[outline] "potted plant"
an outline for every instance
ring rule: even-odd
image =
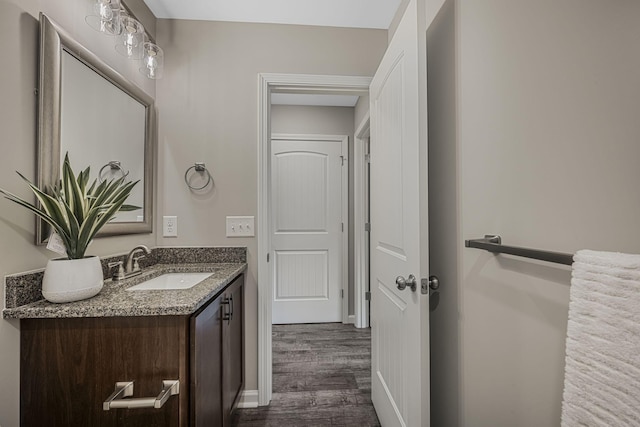
[[[52,186],[40,189],[18,172],[19,176],[28,184],[40,205],[32,204],[5,190],[0,191],[6,198],[31,211],[51,226],[52,230],[48,247],[59,247],[59,252],[65,252],[68,257],[49,260],[45,269],[42,292],[44,297],[51,302],[69,302],[89,298],[99,293],[103,285],[103,277],[102,268],[98,257],[85,255],[88,246],[97,232],[119,212],[139,209],[139,207],[124,204],[137,182],[126,182],[124,177],[115,180],[99,182],[96,178],[89,186],[90,170],[89,166],[75,177],[67,152],[62,167],[62,178]]]

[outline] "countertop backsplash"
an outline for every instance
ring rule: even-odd
[[[157,247],[152,249],[150,254],[139,260],[140,267],[144,269],[157,264],[232,263],[246,263],[246,247]],[[5,309],[14,308],[35,302],[43,299],[42,292],[42,279],[44,273],[44,269],[5,276]],[[110,279],[108,264],[120,260],[125,261],[127,254],[123,254],[100,258],[105,279]]]

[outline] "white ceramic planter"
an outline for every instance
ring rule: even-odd
[[[42,294],[48,301],[56,303],[62,303],[76,301],[89,298],[98,294],[103,286],[103,274],[99,258],[95,255],[81,259],[71,259],[62,258],[49,260],[45,269],[42,288]]]

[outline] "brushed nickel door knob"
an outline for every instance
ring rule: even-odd
[[[410,274],[406,280],[403,276],[398,276],[396,279],[396,283],[397,287],[399,290],[403,290],[407,287],[408,287],[414,292],[416,291],[417,285],[416,279],[414,275]]]

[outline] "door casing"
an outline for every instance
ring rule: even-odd
[[[273,288],[270,263],[266,261],[271,247],[270,231],[269,200],[270,151],[268,142],[271,136],[270,115],[271,93],[275,91],[301,93],[367,95],[372,77],[292,74],[259,73],[258,78],[258,221],[257,228],[258,266],[258,405],[264,406],[269,404],[272,394],[272,312]]]
[[[369,327],[369,301],[365,299],[365,294],[369,289],[369,276],[368,231],[364,228],[368,220],[368,162],[365,157],[367,153],[365,146],[368,142],[370,133],[370,116],[368,112],[356,128],[354,140],[354,258],[354,325],[358,328],[364,328]]]

